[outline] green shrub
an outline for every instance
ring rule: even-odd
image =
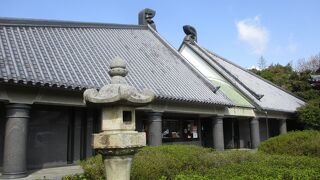
[[[156,147],[146,147],[136,154],[133,161],[131,172],[131,178],[134,180],[147,180],[158,179],[164,176],[169,179],[173,179],[178,173],[185,171],[193,171],[204,172],[208,170],[209,168],[218,167],[233,163],[238,163],[244,161],[249,160],[253,158],[253,154],[248,152],[241,151],[216,152],[212,149],[189,145],[164,145]]]
[[[188,145],[162,145],[162,146],[142,148],[134,157],[131,172],[131,179],[146,180],[160,179],[161,180],[190,180],[229,179],[316,179],[320,179],[320,157],[280,155],[271,155],[260,152],[232,150],[221,152],[217,152],[212,149]],[[81,162],[84,172],[83,176],[78,177],[76,176],[69,177],[70,180],[87,180],[104,179],[102,159],[100,154],[85,161]],[[309,132],[315,137],[314,131],[307,131],[305,132],[296,132],[296,134],[303,133],[310,135]]]
[[[259,147],[258,146],[258,150],[269,154],[279,154],[292,155],[296,156],[303,155],[315,157],[320,157],[320,131],[298,131],[294,132],[291,132],[275,137],[269,139],[261,143]]]
[[[73,175],[68,175],[62,178],[62,180],[88,180],[90,179],[83,174],[75,174]]]
[[[153,147],[149,146],[142,148],[134,157],[131,172],[131,179],[151,179],[173,179],[179,172],[194,170],[201,172],[206,172],[208,168],[217,167],[249,160],[254,158],[253,154],[248,152],[242,151],[215,152],[213,149],[190,145],[163,145],[161,146]],[[88,179],[104,179],[102,157],[98,155],[80,163],[84,171],[84,176]]]
[[[80,162],[80,164],[84,171],[84,177],[88,179],[89,180],[103,180],[105,179],[104,170],[103,159],[101,155],[97,155]]]
[[[318,98],[310,101],[308,101],[306,105],[298,109],[298,111],[299,121],[306,124],[309,128],[317,130],[320,130],[320,98]]]
[[[208,176],[202,175],[194,172],[192,173],[188,172],[190,173],[180,174],[174,177],[174,180],[211,180]]]
[[[180,179],[178,180],[189,179],[201,179],[205,180],[210,179],[220,180],[229,179],[259,179],[257,180],[272,179],[320,179],[320,158],[313,158],[304,156],[300,156],[294,157],[295,156],[275,155],[268,155],[260,153],[256,153],[254,160],[246,161],[239,163],[234,163],[221,167],[212,168],[201,174],[200,172],[194,171],[189,172],[187,171],[178,175],[173,179]]]
[[[202,165],[197,162],[201,155],[207,154],[213,151],[210,149],[202,148],[197,146],[177,145],[161,145],[163,146],[153,147],[149,146],[144,148],[139,152],[135,155],[132,166],[131,174],[131,178],[139,180],[147,179],[145,180],[158,179],[163,176],[168,177],[173,177],[177,174],[182,170],[193,169]]]
[[[297,157],[281,155],[275,155],[267,156],[264,154],[257,154],[258,157],[256,161],[250,161],[244,162],[237,164],[233,164],[227,167],[217,169],[211,177],[215,179],[231,179],[238,176],[241,179],[312,179],[318,179],[320,174],[320,164],[319,166],[320,159],[316,158],[302,157]]]

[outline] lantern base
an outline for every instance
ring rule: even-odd
[[[109,180],[130,180],[130,172],[133,155],[129,155],[125,156],[108,156],[104,158],[104,163],[106,175],[106,179]]]

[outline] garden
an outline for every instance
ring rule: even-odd
[[[320,131],[308,130],[292,132],[275,137],[269,139],[260,144],[258,150],[228,150],[220,152],[213,149],[190,145],[165,145],[154,147],[148,146],[140,150],[134,157],[131,170],[131,179],[136,180],[165,180],[169,179],[180,180],[190,179],[195,180],[228,179],[320,179]],[[84,174],[80,174],[66,177],[63,179],[104,179],[102,157],[98,155],[80,163],[84,170]]]

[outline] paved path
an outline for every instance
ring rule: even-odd
[[[21,178],[17,180],[61,180],[62,177],[66,175],[76,174],[78,173],[82,173],[83,171],[80,166],[67,166],[63,167],[47,168],[45,169],[33,170],[29,172],[29,176],[25,178]]]

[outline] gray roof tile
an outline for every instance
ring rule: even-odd
[[[213,93],[212,88],[186,64],[183,62],[182,58],[162,39],[156,33],[146,26],[102,24],[69,22],[24,20],[14,19],[0,19],[0,80],[5,82],[12,81],[15,83],[21,82],[26,84],[55,86],[74,89],[99,88],[111,81],[108,73],[110,61],[115,57],[119,56],[127,61],[129,72],[127,79],[128,83],[140,90],[144,88],[149,88],[154,90],[158,99],[162,99],[178,101],[211,104],[232,105],[232,102],[221,92]]]
[[[305,102],[297,97],[291,93],[279,87],[268,81],[241,67],[202,47],[201,47],[196,43],[189,43],[185,43],[205,59],[210,61],[208,63],[212,66],[219,72],[223,75],[236,87],[240,90],[256,104],[260,108],[265,110],[269,110],[287,112],[295,112],[297,108],[305,104]],[[263,97],[259,99],[258,96],[263,94]]]

